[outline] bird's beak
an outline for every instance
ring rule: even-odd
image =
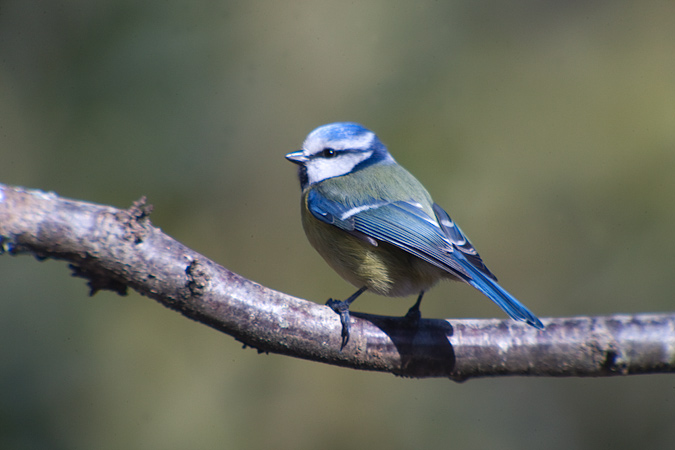
[[[308,161],[308,158],[304,155],[302,150],[297,150],[299,151],[292,152],[285,155],[286,159],[287,159],[292,162],[299,165],[303,164]]]

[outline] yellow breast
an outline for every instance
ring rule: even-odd
[[[404,296],[416,294],[431,287],[440,279],[450,275],[445,271],[424,261],[413,255],[392,245],[382,242],[376,245],[317,219],[312,215],[307,206],[307,196],[303,194],[302,211],[302,223],[309,242],[334,270],[343,278],[358,288],[365,286],[371,291],[384,296]]]

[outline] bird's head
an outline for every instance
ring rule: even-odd
[[[385,147],[373,132],[356,123],[348,122],[339,122],[321,126],[312,131],[306,138],[301,149],[286,155],[288,160],[300,166],[299,176],[302,189],[330,178],[346,175],[374,164],[390,164],[395,162]]]

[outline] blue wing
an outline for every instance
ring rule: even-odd
[[[471,285],[490,298],[510,316],[514,319],[524,321],[538,328],[543,328],[541,322],[516,299],[496,283],[496,278],[486,267],[479,255],[460,229],[440,206],[433,204],[434,217],[430,216],[419,203],[412,201],[388,201],[371,198],[365,199],[361,204],[347,205],[328,199],[315,190],[310,190],[307,201],[310,212],[318,219],[355,235],[374,245],[379,241],[389,243],[447,271]]]

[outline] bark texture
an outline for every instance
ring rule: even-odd
[[[459,381],[475,377],[518,375],[541,376],[602,376],[673,372],[675,368],[675,314],[651,314],[543,319],[545,330],[539,330],[511,320],[456,320],[424,319],[414,326],[400,318],[352,313],[351,340],[341,352],[341,328],[338,316],[327,307],[272,290],[239,276],[178,242],[151,225],[148,217],[151,209],[142,198],[127,210],[61,198],[54,194],[0,184],[0,253],[31,254],[40,259],[49,258],[67,261],[76,275],[86,279],[92,294],[104,288],[123,295],[131,288],[190,318],[224,332],[244,343],[265,352],[273,352],[357,369],[381,371],[409,377],[446,377]]]

